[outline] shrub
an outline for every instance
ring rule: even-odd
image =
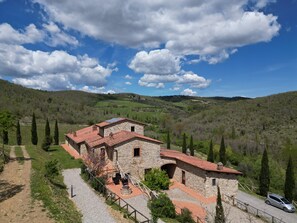
[[[97,177],[93,179],[91,183],[91,186],[97,191],[101,193],[104,192],[106,181],[104,178],[100,177]]]
[[[47,178],[51,178],[59,175],[60,171],[60,168],[59,163],[57,159],[55,159],[53,160],[47,161],[45,164],[45,175]]]
[[[145,174],[145,177],[144,184],[152,190],[160,191],[161,190],[166,190],[168,189],[170,184],[170,180],[166,172],[162,170],[155,168]]]
[[[157,197],[157,198],[150,201],[149,200],[148,207],[150,208],[153,219],[153,222],[157,222],[157,219],[160,218],[175,218],[176,216],[175,209],[174,205],[170,199],[166,194],[162,193]]]
[[[195,222],[192,217],[192,213],[189,209],[185,208],[184,207],[181,211],[181,215],[180,213],[177,217],[177,220],[182,223],[195,223]]]

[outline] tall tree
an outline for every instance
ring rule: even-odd
[[[42,145],[42,149],[45,149],[43,150],[48,151],[52,142],[52,139],[50,133],[50,128],[48,118],[46,121],[45,130],[45,134]]]
[[[167,132],[167,149],[171,149],[171,145],[170,136],[169,129]]]
[[[222,136],[221,141],[219,153],[220,162],[222,162],[225,166],[226,164],[226,160],[227,162],[226,155],[226,149],[224,141],[224,136]]]
[[[215,223],[225,223],[226,221],[224,213],[224,211],[222,203],[220,189],[218,185],[217,188],[217,199],[216,208]]]
[[[290,155],[288,162],[286,172],[286,176],[284,188],[284,194],[287,199],[291,202],[292,202],[294,196],[295,182],[294,169],[292,159]]]
[[[193,138],[191,134],[189,149],[190,147],[190,155],[193,156],[194,156],[194,151]]]
[[[9,130],[15,126],[15,118],[10,112],[5,111],[1,112],[0,113],[0,133],[3,140],[2,149],[0,152],[0,157],[2,157],[3,155],[4,161],[7,161],[8,156],[4,153],[4,145],[7,140],[7,144],[8,142],[8,130]]]
[[[21,145],[22,143],[22,138],[21,133],[19,119],[17,122],[16,137],[17,145]]]
[[[3,144],[7,145],[9,141],[8,132],[8,131],[3,129],[2,134],[2,136]]]
[[[185,155],[187,153],[187,149],[186,146],[187,148],[186,141],[186,135],[184,132],[183,137],[183,142],[182,147],[182,151]]]
[[[261,165],[261,169],[259,179],[259,189],[260,195],[265,196],[267,196],[267,192],[268,194],[270,184],[269,163],[267,149],[265,148],[262,156]]]
[[[38,141],[37,128],[35,115],[34,112],[32,116],[31,131],[31,141],[33,145],[37,145]]]
[[[209,146],[209,149],[208,154],[207,161],[212,162],[214,162],[214,158],[213,147],[213,143],[211,139]]]
[[[58,123],[56,119],[55,123],[54,136],[54,143],[55,145],[59,145],[59,132]]]

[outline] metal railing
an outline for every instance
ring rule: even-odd
[[[143,193],[147,195],[150,200],[153,197],[158,197],[158,193],[155,191],[153,191],[144,184],[138,179],[134,177],[129,174],[127,174],[124,172],[119,164],[118,160],[116,164],[122,178],[126,176],[130,180],[131,184],[140,189]]]
[[[285,221],[274,216],[249,204],[235,198],[227,195],[223,195],[223,197],[227,197],[228,198],[223,200],[228,203],[228,202],[232,201],[231,203],[232,205],[237,207],[242,210],[253,215],[269,222],[276,223],[285,223]]]
[[[115,204],[119,206],[120,209],[124,212],[127,217],[132,217],[135,222],[144,223],[148,223],[152,222],[150,219],[140,212],[135,208],[120,197],[116,194],[111,191],[91,173],[87,170],[82,174],[86,174],[88,179],[86,180],[92,180],[90,181],[96,180],[96,182],[100,185],[96,188],[93,188],[105,197],[105,200],[111,204]]]

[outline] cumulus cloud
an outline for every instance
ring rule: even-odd
[[[36,51],[29,50],[23,47],[24,46],[3,44],[0,43],[0,73],[13,78],[13,82],[32,88],[58,90],[67,88],[72,89],[74,85],[85,85],[97,87],[104,86],[106,83],[106,78],[110,76],[113,70],[112,68],[101,66],[95,58],[91,58],[86,55],[78,56],[71,55],[64,51],[58,50],[52,52]]]
[[[188,89],[184,89],[181,93],[181,95],[191,96],[195,96],[197,93],[198,92],[191,90],[193,89],[186,88]]]
[[[132,85],[132,83],[127,81],[127,82],[124,83],[127,85]]]
[[[55,47],[60,45],[61,46],[71,45],[75,46],[78,45],[78,40],[74,37],[67,34],[63,31],[55,24],[51,22],[47,24],[43,24],[43,29],[39,29],[33,24],[28,25],[23,29],[17,30],[13,28],[10,24],[4,23],[0,24],[0,43],[11,44],[22,44],[42,42],[46,43],[47,45]]]
[[[123,1],[119,0],[111,1],[97,0],[95,5],[91,0],[82,2],[78,1],[74,4],[72,0],[59,1],[43,0],[34,0],[42,5],[52,20],[60,23],[67,27],[78,31],[85,35],[98,39],[131,47],[157,48],[163,46],[176,55],[181,56],[193,55],[202,56],[204,60],[209,59],[209,63],[215,63],[228,58],[227,54],[234,49],[247,45],[256,43],[269,41],[279,33],[280,26],[275,15],[262,13],[261,9],[276,0],[229,0],[228,2],[219,0],[200,1],[194,0],[173,0],[169,2],[164,0],[154,1],[139,1],[131,0]],[[142,52],[139,56],[150,57]]]
[[[181,61],[179,57],[174,56],[170,51],[166,49],[160,50],[155,50],[148,52],[144,51],[138,52],[132,60],[129,65],[130,68],[139,73],[145,73],[140,79],[138,83],[142,86],[151,87],[158,87],[156,88],[164,87],[164,83],[174,83],[180,85],[187,84],[194,88],[205,88],[210,85],[211,81],[190,71],[187,72],[182,70],[180,65]]]
[[[46,41],[47,45],[55,47],[59,45],[65,46],[67,45],[71,45],[76,46],[79,44],[78,40],[74,37],[67,34],[63,31],[55,24],[52,22],[47,23],[49,24],[43,24],[43,27],[44,29],[47,33],[46,37]]]
[[[131,80],[132,78],[132,76],[130,75],[125,75],[125,79],[127,79]]]
[[[153,50],[149,52],[143,51],[138,52],[132,60],[129,65],[129,68],[133,70],[138,73],[142,73],[158,75],[163,75],[174,74],[180,71],[180,60],[179,58],[174,56],[169,50],[165,49],[160,49],[162,50]]]
[[[37,27],[33,24],[28,25],[24,30],[15,30],[11,25],[6,23],[2,23],[1,25],[0,23],[0,43],[13,44],[22,44],[40,42],[44,37],[44,33],[36,28]]]

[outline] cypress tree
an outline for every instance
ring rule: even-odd
[[[222,203],[220,189],[218,185],[217,188],[217,201],[216,208],[215,223],[225,223],[226,221],[224,214],[224,211]]]
[[[220,148],[219,153],[220,162],[222,162],[225,166],[226,164],[226,160],[227,162],[226,157],[226,149],[224,141],[224,136],[222,136]]]
[[[291,202],[292,202],[294,194],[295,184],[295,180],[293,164],[291,156],[290,155],[288,162],[286,172],[286,176],[284,188],[284,192],[285,198],[286,198]]]
[[[34,112],[32,116],[31,131],[31,141],[33,145],[37,145],[38,141],[37,128],[35,116]]]
[[[16,135],[17,145],[21,145],[22,143],[22,138],[21,133],[19,119],[17,122],[17,126]]]
[[[261,170],[259,178],[259,189],[260,195],[265,196],[267,196],[267,194],[269,190],[270,181],[269,168],[269,164],[267,150],[265,147],[265,149],[262,156],[261,165]]]
[[[167,149],[171,149],[171,147],[170,134],[168,130],[167,135]]]
[[[193,139],[192,135],[191,134],[189,149],[190,147],[190,155],[193,156],[194,156],[194,152]]]
[[[2,134],[3,133],[2,137],[3,141],[3,144],[7,145],[9,141],[8,135],[8,131],[3,129],[3,130]]]
[[[56,119],[55,123],[54,136],[54,143],[55,145],[59,145],[59,132],[58,123]]]
[[[213,147],[213,143],[211,139],[209,146],[209,149],[208,154],[207,161],[212,162],[214,162],[214,158]]]
[[[183,137],[182,151],[185,155],[187,151],[186,144],[186,135],[184,132]]]
[[[45,130],[45,134],[44,139],[42,145],[42,149],[45,149],[43,150],[48,151],[52,142],[52,139],[50,133],[50,128],[48,118],[46,121]]]

